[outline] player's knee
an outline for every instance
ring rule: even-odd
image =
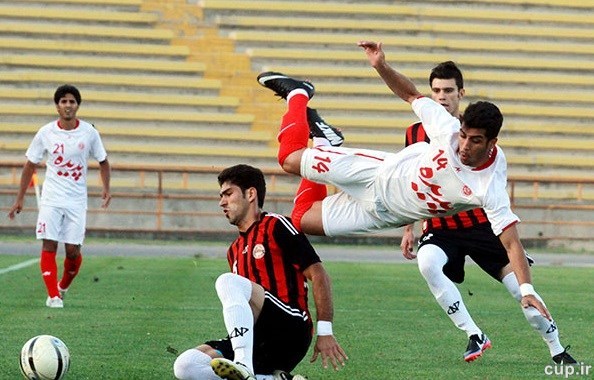
[[[194,351],[196,351],[195,349],[191,349],[184,352],[177,357],[173,365],[173,369],[174,375],[177,379],[182,380],[186,380],[191,379],[192,370],[197,366],[201,365],[194,360],[195,355]]]
[[[225,289],[232,287],[236,279],[237,275],[229,272],[227,272],[222,274],[216,279],[215,284],[215,288],[218,292]]]
[[[279,150],[278,157],[278,161],[280,165],[284,171],[291,174],[300,175],[300,170],[301,158],[303,149],[296,149],[292,151],[287,149],[283,151]]]
[[[185,351],[177,357],[173,365],[174,376],[180,380],[208,380],[219,379],[219,377],[215,375],[210,365],[212,357],[198,349],[193,348]]]
[[[443,250],[436,246],[430,245],[425,245],[419,249],[417,256],[418,266],[420,272],[426,280],[430,280],[432,278],[443,275],[443,267],[447,262],[447,257],[443,251]]]
[[[220,300],[224,302],[234,299],[236,303],[239,299],[249,301],[252,289],[250,280],[233,273],[228,272],[220,275],[215,282],[215,288]]]

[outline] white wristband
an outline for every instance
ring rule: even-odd
[[[535,295],[535,291],[533,285],[528,283],[524,283],[520,285],[520,292],[522,297],[529,295]]]
[[[317,335],[320,336],[324,336],[333,335],[332,324],[332,322],[328,321],[318,321],[317,324]]]

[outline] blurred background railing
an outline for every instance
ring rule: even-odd
[[[92,164],[89,170],[89,205],[87,226],[90,234],[108,235],[144,235],[178,239],[190,237],[227,235],[235,232],[223,216],[218,206],[218,185],[216,177],[223,167],[206,167],[194,166],[115,164],[112,168],[112,205],[106,210],[100,208],[101,189],[98,166]],[[594,225],[591,215],[594,210],[594,178],[549,177],[517,175],[508,177],[508,188],[513,209],[522,219],[520,226],[523,239],[537,245],[554,241],[575,242],[591,241],[590,231]],[[288,175],[279,169],[264,169],[267,182],[266,210],[290,215],[293,195],[298,183],[298,177]],[[5,215],[12,204],[17,190],[23,163],[13,162],[0,163],[0,184],[1,210]],[[34,189],[29,189],[24,210],[15,220],[1,219],[0,228],[6,231],[29,232],[34,228],[37,214]],[[378,234],[358,238],[361,242],[378,238],[397,240],[400,236],[400,228]],[[39,177],[42,184],[44,169],[39,169]]]

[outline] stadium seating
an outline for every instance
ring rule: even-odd
[[[500,143],[510,157],[510,174],[544,170],[570,170],[590,167],[574,156],[594,158],[594,98],[593,55],[594,21],[587,12],[593,7],[564,0],[472,0],[463,4],[450,0],[440,2],[388,1],[359,2],[264,0],[243,1],[217,0],[168,0],[63,0],[59,1],[15,0],[0,4],[0,65],[7,68],[0,73],[0,101],[15,107],[1,107],[0,131],[7,136],[0,151],[0,159],[22,157],[22,150],[36,128],[54,115],[50,92],[59,84],[73,82],[82,87],[84,101],[79,115],[97,125],[116,161],[153,160],[149,151],[162,144],[152,163],[180,162],[203,164],[251,159],[267,167],[275,167],[275,131],[284,107],[253,79],[260,70],[272,69],[313,80],[318,92],[311,105],[319,109],[326,120],[344,130],[347,144],[396,150],[402,145],[404,128],[416,120],[406,104],[395,99],[366,61],[355,42],[365,38],[383,40],[388,58],[417,83],[419,88],[427,90],[427,72],[439,61],[454,59],[465,72],[467,92],[465,103],[486,98],[499,104],[507,119]],[[64,28],[51,27],[64,22]]]
[[[406,105],[395,99],[367,63],[356,42],[362,39],[382,40],[389,60],[426,90],[429,69],[440,61],[455,60],[465,72],[467,96],[464,103],[485,99],[495,101],[507,117],[500,141],[510,159],[510,173],[522,173],[546,169],[551,174],[561,170],[586,169],[594,158],[594,135],[592,106],[594,101],[592,70],[594,19],[586,14],[594,5],[558,0],[534,0],[527,2],[513,0],[456,2],[375,1],[370,3],[325,1],[255,1],[243,2],[202,0],[204,19],[218,25],[220,34],[236,41],[236,50],[249,55],[255,70],[273,70],[310,79],[316,83],[318,96],[313,99],[312,106],[319,109],[327,121],[340,127],[346,134],[346,144],[364,144],[385,149],[401,140],[399,135],[414,119]],[[290,23],[284,16],[291,13]],[[578,155],[587,160],[575,160]]]

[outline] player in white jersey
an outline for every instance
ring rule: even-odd
[[[342,191],[322,199],[309,198],[303,210],[296,224],[307,234],[332,236],[364,232],[407,225],[415,221],[432,217],[449,215],[479,207],[485,209],[493,230],[499,237],[507,252],[520,286],[523,307],[534,307],[549,320],[550,314],[533,290],[529,266],[515,225],[520,219],[511,211],[509,198],[506,189],[506,162],[502,151],[496,144],[503,118],[498,108],[490,102],[478,102],[468,106],[463,116],[462,124],[439,104],[428,98],[423,98],[410,79],[392,69],[386,62],[381,44],[365,41],[358,43],[365,51],[369,61],[389,87],[397,96],[409,103],[424,125],[431,142],[414,144],[395,154],[385,152],[327,146],[323,147],[307,148],[310,133],[307,118],[307,104],[316,91],[310,82],[293,79],[278,73],[261,73],[257,80],[287,100],[288,109],[283,118],[278,138],[280,143],[278,161],[286,172],[299,175],[313,182],[334,185]]]
[[[22,171],[20,185],[16,200],[9,212],[9,218],[13,219],[23,208],[26,190],[37,167],[47,154],[45,178],[43,185],[36,230],[36,238],[42,241],[40,264],[42,275],[48,294],[46,306],[56,308],[63,308],[63,297],[79,270],[82,262],[81,247],[85,236],[87,201],[87,173],[89,157],[99,162],[102,185],[102,207],[107,208],[111,200],[110,189],[110,166],[107,155],[99,134],[93,125],[75,117],[81,102],[81,96],[77,88],[71,85],[64,85],[57,88],[54,95],[54,101],[60,118],[41,127],[31,142],[26,154],[27,160]],[[58,271],[56,261],[56,254],[59,242],[63,242],[65,246],[64,272],[61,279],[58,283]]]

